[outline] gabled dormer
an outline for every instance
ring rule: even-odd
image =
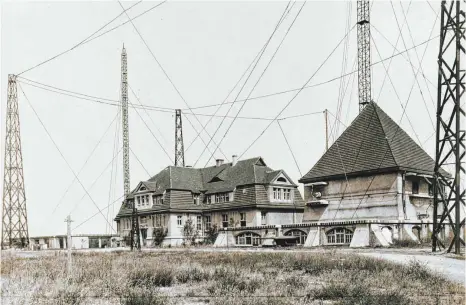
[[[269,197],[271,202],[277,202],[289,203],[293,202],[294,198],[294,193],[295,185],[287,174],[283,170],[279,170],[268,173],[270,178],[269,183]]]

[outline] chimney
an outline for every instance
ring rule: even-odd
[[[232,155],[232,166],[235,166],[237,162],[237,155]]]
[[[218,167],[222,165],[224,160],[222,159],[216,159],[216,166]]]

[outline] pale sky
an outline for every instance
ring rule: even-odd
[[[134,20],[134,24],[189,106],[195,107],[222,102],[271,35],[288,2],[193,2],[169,1]],[[324,1],[309,1],[305,5],[272,62],[255,89],[251,91],[304,2],[296,2],[275,34],[238,99],[260,96],[302,87],[314,73],[309,85],[324,82],[354,70],[357,49],[356,26],[319,71],[315,72],[332,51],[356,22],[356,2]],[[187,109],[186,105],[170,83],[131,24],[131,22],[20,76],[47,85],[98,97],[118,101],[120,93],[120,56],[123,42],[128,54],[128,81],[144,105]],[[112,165],[102,172],[112,160],[119,118],[110,126],[118,111],[117,107],[69,97],[28,85],[26,80],[18,79],[26,95],[71,167],[77,173],[109,126],[108,132],[78,177],[101,210],[123,194],[122,155],[118,156],[112,174]],[[19,73],[77,44],[123,11],[118,2],[63,2],[21,3],[3,2],[1,14],[2,161],[4,152],[4,110],[6,106],[7,75]],[[30,236],[66,233],[65,216],[71,213],[74,228],[98,211],[86,193],[78,182],[74,183],[58,207],[54,210],[74,177],[18,87],[24,169]],[[372,67],[372,97],[396,122],[400,121],[404,105],[409,98],[406,114],[401,122],[401,127],[433,157],[435,149],[434,129],[436,96],[438,39],[393,58],[385,84],[381,87],[390,59]],[[348,126],[358,113],[357,73],[316,87],[304,89],[288,106],[281,117],[317,112],[321,113],[280,121],[303,175],[315,164],[325,150],[325,127],[323,111],[329,109],[329,124],[332,131],[338,111],[343,123]],[[391,56],[399,33],[398,27],[404,23],[403,7],[407,20],[397,45],[400,51],[439,35],[440,19],[434,24],[440,7],[439,1],[375,1],[371,12],[372,63]],[[296,183],[301,176],[277,123],[273,123],[252,147],[245,151],[271,121],[236,119],[220,147],[229,160],[234,153],[245,158],[261,156],[272,169],[284,169]],[[151,120],[143,110],[137,109],[148,126],[132,108],[129,113],[130,147],[152,176],[172,163],[156,142],[154,134],[174,160],[174,111],[164,112],[148,110]],[[274,118],[297,93],[292,92],[248,101],[238,117]],[[105,219],[99,214],[72,233],[104,233],[108,230]],[[131,152],[130,157],[131,187],[150,177]],[[214,118],[207,129],[219,143],[233,119],[227,118],[219,129],[222,118]],[[194,116],[183,116],[185,149],[197,135],[188,122],[188,117],[198,131],[202,128]],[[186,165],[194,165],[205,145],[198,138],[185,154]],[[132,18],[159,3],[144,1],[127,12]],[[98,34],[126,21],[128,16],[123,14]],[[204,167],[211,154],[205,151],[195,167]],[[213,114],[218,107],[193,109],[194,113]],[[109,220],[113,219],[121,205],[119,201],[109,209]],[[419,73],[416,83],[414,74],[425,51],[422,67],[425,78]],[[234,101],[244,83],[244,79],[226,101]],[[235,116],[243,103],[235,103],[228,116]],[[230,107],[227,103],[217,114],[225,115]],[[198,115],[199,122],[205,124],[210,118]],[[347,89],[342,99],[339,93],[340,85]],[[130,89],[129,98],[132,103],[138,104]],[[202,136],[207,144],[210,137],[203,131]],[[122,2],[125,9],[135,2]],[[213,158],[223,158],[218,150]],[[345,129],[340,123],[338,135]],[[211,142],[209,146],[212,152],[216,146]]]

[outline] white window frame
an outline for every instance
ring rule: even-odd
[[[267,223],[267,214],[269,213],[262,211],[261,212],[261,223],[262,225],[266,225]]]
[[[332,229],[326,233],[327,239],[327,244],[338,245],[350,244],[352,240],[353,236],[354,233],[350,230],[349,230],[345,228],[340,227]]]
[[[196,218],[196,228],[198,231],[202,231],[202,217],[201,215],[197,215]]]
[[[245,212],[241,212],[240,215],[240,226],[242,227],[246,227],[247,225],[246,218],[246,214]],[[243,224],[244,222],[244,226]]]
[[[211,228],[212,224],[211,219],[211,215],[205,215],[204,218],[205,218],[204,221],[205,227],[206,229]]]
[[[177,215],[177,226],[180,227],[183,225],[182,222],[182,215]]]

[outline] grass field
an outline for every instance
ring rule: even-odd
[[[2,304],[179,304],[247,305],[312,304],[365,304],[369,305],[428,304],[465,304],[464,287],[430,273],[427,268],[414,261],[405,267],[377,259],[327,251],[323,253],[263,253],[193,252],[99,253],[73,254],[73,276],[67,277],[66,258],[61,256],[26,258],[5,257],[1,262],[2,290]]]

